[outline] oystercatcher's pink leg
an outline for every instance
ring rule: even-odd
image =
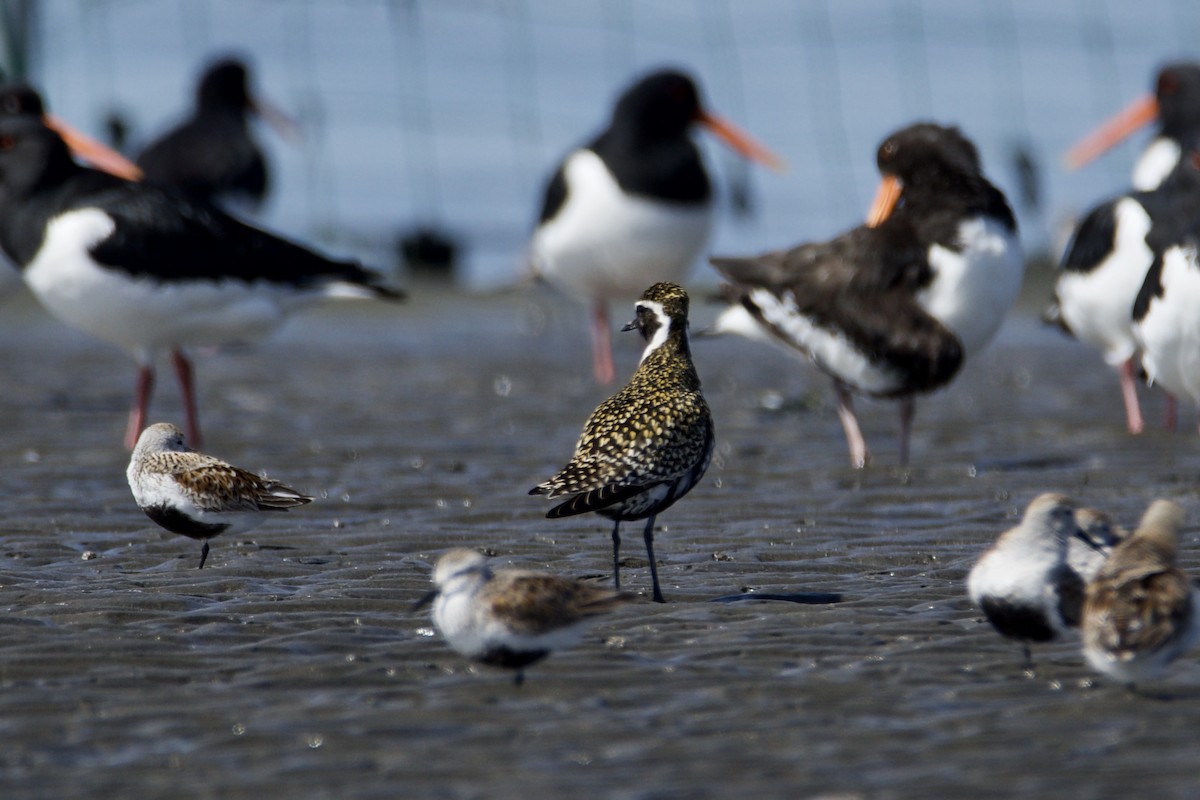
[[[1136,391],[1134,359],[1131,357],[1119,366],[1119,377],[1123,399],[1127,417],[1127,429],[1132,434],[1140,434],[1144,428],[1144,423]]]
[[[1178,405],[1177,398],[1168,392],[1165,392],[1164,411],[1164,430],[1173,431],[1177,430],[1178,416]]]
[[[591,334],[592,334],[593,361],[595,380],[601,384],[609,384],[615,379],[615,371],[612,358],[611,335],[607,304],[600,300],[593,307]]]
[[[835,387],[837,395],[837,413],[842,424],[849,448],[852,466],[857,469],[864,468],[870,459],[870,455],[853,409],[853,398],[848,388],[839,381],[835,381]]]
[[[129,414],[124,442],[126,449],[132,451],[142,430],[145,426],[149,401],[152,394],[155,379],[153,366],[151,362],[140,364],[136,385],[134,403]]]
[[[172,362],[179,382],[185,414],[185,423],[189,445],[195,447],[200,447],[202,443],[195,398],[192,365],[180,348],[172,349]]]

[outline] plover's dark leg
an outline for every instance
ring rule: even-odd
[[[154,372],[153,361],[140,365],[136,383],[134,403],[130,411],[125,438],[125,447],[129,450],[133,449],[141,432],[145,425],[149,401],[154,388]]]
[[[620,520],[616,520],[611,534],[613,547],[613,563],[614,585],[616,590],[620,591],[619,564],[619,553],[620,539],[619,532]]]
[[[870,455],[853,409],[853,401],[852,396],[847,386],[841,382],[835,380],[835,388],[837,396],[837,413],[843,427],[850,451],[852,466],[857,469],[864,468],[869,460]]]
[[[656,516],[652,514],[648,519],[644,531],[644,539],[647,551],[652,578],[653,596],[654,601],[660,603],[666,603],[661,591],[657,571],[656,561],[653,548],[653,533]]]
[[[516,674],[514,681],[514,685],[517,687],[521,687],[524,682],[524,674],[523,669],[517,669]]]
[[[200,447],[202,442],[198,419],[197,407],[194,388],[192,364],[180,348],[174,348],[171,355],[173,364],[180,387],[184,408],[188,441],[194,447]]]
[[[204,566],[207,558],[209,554],[210,548],[209,544],[207,540],[204,540],[202,546],[202,553],[201,558],[198,569],[202,569]]]
[[[1031,648],[1028,642],[1022,642],[1024,659],[1023,666],[1022,664],[1024,670],[1032,670],[1034,667]]]

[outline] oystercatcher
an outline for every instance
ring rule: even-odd
[[[1180,159],[1185,142],[1193,141],[1200,132],[1200,63],[1180,62],[1164,66],[1157,74],[1154,93],[1139,98],[1072,147],[1065,156],[1066,165],[1072,169],[1085,165],[1152,121],[1159,120],[1159,130],[1145,149],[1134,168],[1133,187],[1137,190],[1150,190],[1155,188],[1174,170]]]
[[[839,411],[854,468],[866,466],[870,456],[852,407],[852,392],[901,400],[899,462],[906,465],[915,394],[943,387],[957,374],[963,362],[991,339],[1017,297],[1024,270],[1015,219],[1003,194],[983,176],[975,146],[955,128],[921,122],[890,134],[878,148],[877,163],[883,178],[867,223],[831,240],[748,258],[710,258],[728,282],[722,288],[731,305],[718,319],[711,332],[731,332],[774,342],[805,356],[834,379]]]
[[[227,209],[257,212],[270,186],[266,161],[250,130],[248,116],[255,113],[285,135],[292,135],[295,124],[270,105],[250,93],[247,67],[240,59],[226,58],[211,64],[203,74],[196,90],[195,107],[191,116],[145,147],[136,159],[147,180],[183,193],[191,198],[216,203]]]
[[[1163,310],[1173,302],[1195,302],[1196,296],[1183,284],[1161,302],[1164,257],[1171,246],[1180,243],[1200,218],[1200,173],[1190,159],[1181,159],[1169,177],[1153,190],[1131,192],[1101,203],[1083,218],[1065,251],[1055,289],[1054,303],[1045,315],[1081,341],[1101,351],[1105,362],[1117,368],[1129,433],[1138,434],[1145,428],[1136,390],[1139,353],[1145,360],[1135,329],[1137,321],[1144,319],[1153,300],[1157,322],[1151,321],[1150,337],[1159,345],[1155,353],[1160,359],[1167,353],[1162,347],[1163,340],[1186,334],[1183,328],[1169,321],[1161,328]],[[1175,395],[1182,390],[1170,374],[1158,380],[1167,391],[1166,428],[1175,427]],[[1172,251],[1171,260],[1187,257],[1187,247]],[[1172,275],[1169,279],[1186,285],[1186,272]]]
[[[614,379],[607,303],[635,299],[639,290],[656,281],[681,282],[707,244],[713,221],[712,187],[701,158],[688,133],[694,124],[704,126],[744,156],[777,168],[781,163],[778,158],[727,122],[704,109],[694,80],[679,71],[661,70],[641,78],[620,96],[608,127],[589,144],[570,153],[559,166],[546,188],[538,224],[531,241],[531,265],[535,273],[559,289],[592,305],[593,368],[598,383],[609,383]]]
[[[185,346],[222,344],[261,336],[281,324],[292,310],[326,296],[399,298],[403,295],[357,263],[333,261],[303,247],[237,221],[209,205],[191,201],[159,187],[127,181],[74,163],[61,137],[35,116],[0,118],[0,247],[21,268],[26,284],[50,312],[72,326],[130,350],[141,367],[125,440],[130,449],[144,425],[152,385],[154,354],[169,349],[181,384],[189,441],[200,443],[190,363],[182,351]]]

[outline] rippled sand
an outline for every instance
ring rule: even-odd
[[[1073,642],[1035,648],[1036,672],[1022,673],[1020,647],[993,634],[966,599],[963,578],[976,556],[1039,491],[1062,490],[1131,524],[1156,495],[1180,499],[1190,516],[1182,538],[1183,566],[1200,576],[1199,441],[1190,409],[1178,434],[1125,435],[1115,379],[1095,355],[1026,317],[1016,317],[952,387],[918,404],[911,471],[895,469],[896,410],[885,402],[859,405],[876,464],[863,474],[850,471],[827,380],[778,353],[740,340],[696,341],[696,359],[718,427],[718,456],[703,483],[661,518],[657,547],[667,606],[636,602],[607,618],[579,647],[533,667],[519,690],[506,672],[468,665],[407,608],[428,588],[431,562],[450,546],[483,547],[505,562],[609,581],[608,523],[598,518],[543,519],[548,503],[525,492],[566,461],[585,416],[607,393],[590,383],[582,311],[540,294],[474,299],[420,289],[406,308],[348,304],[304,315],[266,343],[198,359],[206,450],[320,496],[317,503],[271,520],[244,539],[215,539],[207,568],[198,572],[199,544],[158,530],[131,502],[120,443],[134,366],[123,354],[60,327],[21,301],[0,307],[2,543],[0,550],[0,783],[4,797],[537,797],[675,797],[1195,796],[1200,789],[1196,739],[1200,686],[1195,654],[1142,698],[1090,676]],[[637,528],[631,525],[623,553],[627,588],[648,593],[649,577]],[[841,603],[709,602],[745,593],[832,592]],[[164,368],[152,418],[179,422],[178,393]],[[618,373],[627,376],[639,354],[628,333],[618,349]],[[1160,398],[1146,394],[1149,419],[1160,418]],[[696,299],[698,327],[713,313]]]

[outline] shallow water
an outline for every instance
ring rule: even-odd
[[[609,580],[608,522],[592,517],[546,521],[547,503],[525,493],[566,461],[585,416],[606,393],[590,382],[581,312],[545,294],[469,298],[419,288],[406,308],[348,304],[304,315],[267,342],[197,360],[206,450],[320,496],[317,503],[272,520],[242,539],[217,538],[201,572],[198,543],[160,531],[132,505],[120,442],[134,367],[121,353],[61,327],[21,300],[0,308],[2,539],[0,543],[0,780],[6,797],[393,797],[600,796],[626,798],[725,796],[1196,796],[1200,675],[1194,655],[1178,663],[1147,699],[1092,677],[1072,641],[1035,649],[1036,671],[1022,673],[1020,648],[992,633],[965,597],[963,577],[978,554],[1041,490],[1061,490],[1132,525],[1154,496],[1180,499],[1191,517],[1182,539],[1183,565],[1200,576],[1197,439],[1190,411],[1179,434],[1124,435],[1115,379],[1091,352],[1019,315],[950,388],[919,403],[911,471],[895,469],[896,412],[887,402],[859,404],[876,465],[861,474],[850,469],[827,380],[778,353],[740,340],[697,340],[693,349],[718,428],[718,455],[701,486],[660,518],[657,552],[667,606],[637,601],[602,621],[579,647],[534,666],[519,690],[508,673],[470,665],[446,647],[409,605],[428,589],[430,564],[448,547],[483,547],[505,562]],[[645,593],[650,582],[637,526],[629,526],[621,571],[628,588]],[[840,603],[710,600],[751,592],[836,594]],[[179,421],[177,393],[165,368],[152,418]],[[619,373],[627,375],[639,353],[627,337],[618,347]],[[1147,393],[1147,416],[1158,419],[1160,400]],[[696,328],[713,312],[696,299]]]

